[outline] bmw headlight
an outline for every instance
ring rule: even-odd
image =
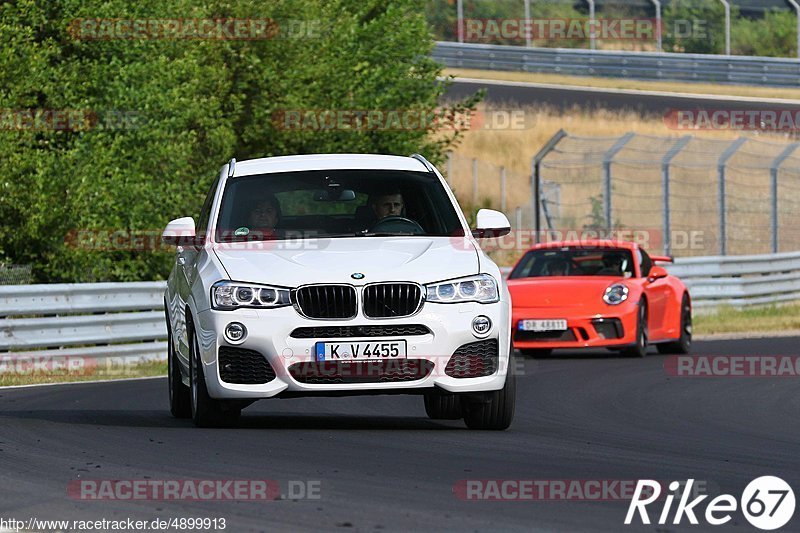
[[[617,283],[607,287],[603,296],[603,301],[610,305],[618,305],[627,300],[629,291],[628,287],[622,284]]]
[[[286,288],[227,281],[219,281],[212,286],[211,293],[211,301],[213,309],[222,310],[232,310],[240,308],[275,308],[290,305],[290,290]]]
[[[499,301],[499,296],[497,283],[493,277],[487,274],[482,274],[475,276],[426,285],[427,294],[426,301],[437,303],[459,303],[466,302],[493,303]]]

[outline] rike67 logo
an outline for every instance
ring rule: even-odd
[[[762,476],[750,482],[744,490],[739,501],[731,494],[721,494],[707,502],[704,513],[700,514],[700,505],[709,495],[699,495],[690,501],[694,479],[690,479],[684,484],[677,481],[671,482],[668,487],[670,491],[663,500],[663,506],[657,520],[657,524],[666,526],[672,513],[672,506],[677,495],[679,499],[671,524],[679,525],[684,517],[693,525],[699,524],[697,514],[701,515],[709,525],[724,525],[733,519],[732,515],[739,505],[744,516],[751,525],[762,530],[775,530],[787,524],[792,518],[795,508],[795,496],[791,487],[783,479],[772,476]],[[639,480],[629,507],[624,523],[629,526],[638,512],[641,523],[647,525],[652,523],[646,507],[661,499],[662,486],[657,480]]]

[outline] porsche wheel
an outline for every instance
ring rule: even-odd
[[[642,358],[647,355],[648,345],[648,329],[647,325],[648,317],[646,300],[642,300],[639,306],[639,309],[637,321],[637,329],[636,340],[634,345],[623,350],[623,354],[629,357],[635,357]]]
[[[681,335],[679,339],[674,342],[664,343],[657,346],[659,353],[666,354],[688,354],[690,350],[692,341],[692,320],[691,303],[688,294],[684,294],[681,303],[681,320],[680,325]]]

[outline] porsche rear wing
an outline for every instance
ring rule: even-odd
[[[653,262],[668,263],[672,263],[674,262],[674,258],[670,256],[658,256],[652,255],[651,258]]]

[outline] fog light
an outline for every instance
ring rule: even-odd
[[[246,328],[242,323],[234,322],[227,325],[225,329],[225,336],[228,341],[235,344],[243,342],[246,336],[247,332]]]
[[[484,336],[488,334],[492,326],[491,320],[485,316],[478,316],[473,319],[472,323],[472,327],[473,331],[476,336]]]

